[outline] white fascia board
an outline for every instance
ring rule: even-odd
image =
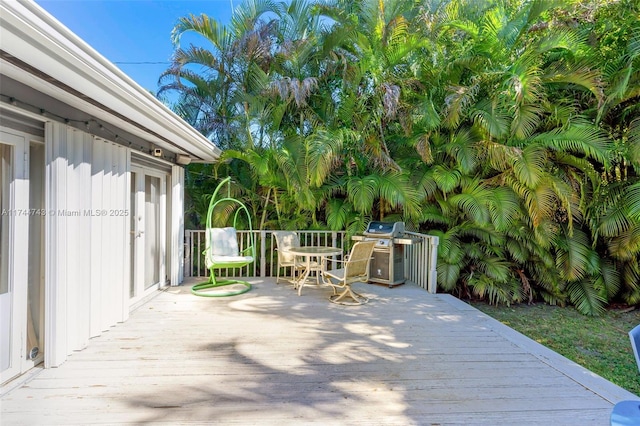
[[[0,1],[0,48],[6,52],[65,85],[151,131],[147,132],[74,95],[45,82],[39,87],[47,94],[75,107],[82,106],[82,110],[90,112],[100,118],[120,126],[126,125],[125,129],[161,146],[166,144],[152,133],[159,135],[205,162],[215,162],[222,152],[214,144],[198,132],[81,39],[32,1]],[[11,77],[33,86],[33,79],[29,79],[24,71]]]

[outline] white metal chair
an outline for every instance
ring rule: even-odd
[[[355,243],[346,259],[342,261],[337,260],[335,261],[343,264],[341,268],[326,270],[323,273],[327,283],[333,287],[333,294],[330,298],[330,302],[348,305],[359,305],[369,302],[366,297],[353,291],[351,284],[358,282],[367,282],[369,278],[370,263],[375,245],[377,241],[360,241]],[[345,300],[347,297],[352,298],[352,303]],[[337,290],[341,290],[340,294]],[[337,281],[334,284],[333,280]]]
[[[290,281],[295,281],[296,273],[305,267],[300,262],[296,262],[296,258],[293,254],[289,253],[289,249],[300,246],[299,238],[296,232],[290,231],[274,231],[273,235],[276,241],[277,260],[276,283],[278,285],[280,278],[280,273],[281,269],[285,269],[285,274],[287,267],[291,269]]]
[[[276,275],[276,282],[278,285],[280,278],[280,270],[283,269],[291,268],[290,282],[296,282],[296,273],[305,269],[306,265],[305,263],[297,259],[297,257],[288,251],[292,248],[300,247],[300,242],[298,234],[293,231],[274,231],[273,234],[276,241],[276,248],[278,255],[278,261]],[[315,262],[310,262],[310,269],[316,271],[316,278],[319,283],[319,274],[320,266]]]
[[[640,400],[626,400],[617,403],[614,407],[610,417],[610,422],[611,426],[625,426],[640,425]],[[640,371],[640,325],[638,325],[629,332],[629,337],[639,371]]]

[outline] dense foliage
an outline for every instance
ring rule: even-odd
[[[187,175],[192,219],[200,223],[217,176],[234,175],[237,193],[252,207],[259,228],[288,229],[327,228],[361,232],[369,220],[404,220],[408,228],[439,236],[438,289],[506,304],[540,298],[552,304],[574,304],[582,313],[597,314],[615,300],[640,305],[640,5],[634,0],[603,1],[429,0],[345,0],[273,2],[269,0],[247,0],[238,7],[230,23],[225,26],[205,15],[182,17],[173,32],[176,47],[172,66],[161,76],[161,92],[174,91],[181,96],[173,108],[226,151],[221,162],[213,166],[191,165]],[[201,44],[180,47],[180,38],[188,32],[201,36]]]

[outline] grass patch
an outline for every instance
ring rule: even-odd
[[[571,307],[564,308],[542,304],[505,306],[492,306],[482,302],[471,302],[470,304],[488,315],[549,348],[636,395],[640,395],[640,374],[633,353],[628,333],[631,329],[640,323],[640,310],[628,311],[612,309],[599,317],[584,316]]]

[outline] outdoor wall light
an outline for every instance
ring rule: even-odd
[[[179,165],[187,165],[191,163],[191,158],[187,155],[180,154],[176,154],[176,163]]]

